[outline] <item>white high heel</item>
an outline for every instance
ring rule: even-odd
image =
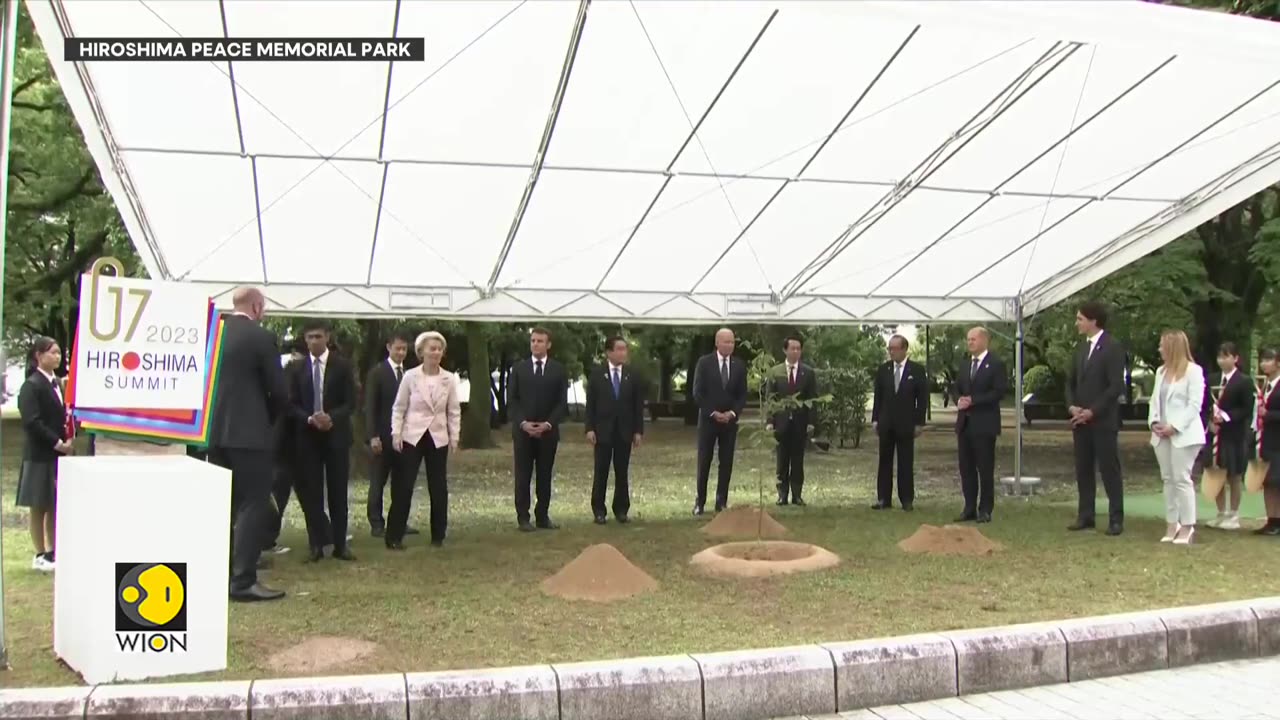
[[[1195,527],[1191,526],[1186,536],[1184,537],[1176,537],[1172,540],[1172,544],[1185,545],[1190,545],[1195,533]]]
[[[1165,535],[1160,540],[1161,543],[1168,543],[1174,541],[1175,537],[1181,531],[1181,526],[1173,523],[1172,530],[1167,530]]]

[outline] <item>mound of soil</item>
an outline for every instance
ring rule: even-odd
[[[267,661],[268,667],[273,671],[282,673],[305,674],[345,666],[372,655],[378,647],[376,643],[351,638],[333,637],[314,637],[271,656]]]
[[[570,600],[584,600],[596,602],[607,602],[625,599],[644,592],[655,590],[658,586],[657,581],[627,559],[620,551],[608,544],[591,545],[553,576],[544,580],[541,586],[544,593]]]
[[[1002,545],[987,538],[975,527],[968,526],[948,525],[940,527],[924,524],[910,537],[899,542],[898,547],[907,552],[943,555],[988,556],[1004,549]]]
[[[768,539],[784,537],[789,531],[762,509],[746,506],[739,506],[722,511],[709,523],[702,528],[702,532],[714,537],[745,537],[756,538],[758,532],[760,538]]]

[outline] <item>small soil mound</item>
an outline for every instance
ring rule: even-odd
[[[702,528],[702,532],[714,537],[756,537],[772,539],[785,536],[788,530],[765,511],[761,509],[745,506],[739,506],[722,511],[709,523]]]
[[[271,656],[267,661],[268,668],[276,672],[287,673],[306,674],[345,666],[372,655],[378,647],[376,643],[351,638],[333,637],[315,637]]]
[[[629,561],[620,551],[608,544],[591,545],[553,576],[543,581],[542,590],[547,594],[571,600],[584,600],[596,602],[608,602],[628,598],[641,593],[651,591],[658,587],[657,581]]]
[[[708,574],[723,577],[764,577],[814,571],[836,566],[840,561],[836,555],[820,547],[803,543],[779,541],[728,543],[711,547],[693,556],[690,562],[694,567]]]
[[[910,537],[899,542],[898,546],[905,552],[945,555],[988,556],[1004,549],[1002,545],[987,538],[975,527],[948,525],[940,527],[924,524]]]

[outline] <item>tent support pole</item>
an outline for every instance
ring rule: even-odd
[[[4,268],[5,237],[7,230],[7,206],[9,183],[9,165],[13,90],[16,53],[19,0],[0,0],[3,12],[0,44],[0,210],[0,255],[0,270]],[[9,669],[5,623],[5,600],[2,564],[0,561],[0,671]],[[0,559],[3,559],[3,528],[0,526]],[[0,296],[3,296],[3,283],[4,273],[0,272]],[[2,306],[0,308],[0,325],[3,324]]]
[[[1024,424],[1024,388],[1023,384],[1025,355],[1024,350],[1024,320],[1022,300],[1020,296],[1014,299],[1015,321],[1015,402],[1016,442],[1014,450],[1014,474],[1015,490],[1020,496],[1023,470],[1022,456]]]

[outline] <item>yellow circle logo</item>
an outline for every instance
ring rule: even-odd
[[[118,590],[119,606],[129,620],[143,627],[162,627],[171,622],[183,609],[185,601],[185,588],[182,578],[166,564],[141,564],[135,567],[122,578]]]

